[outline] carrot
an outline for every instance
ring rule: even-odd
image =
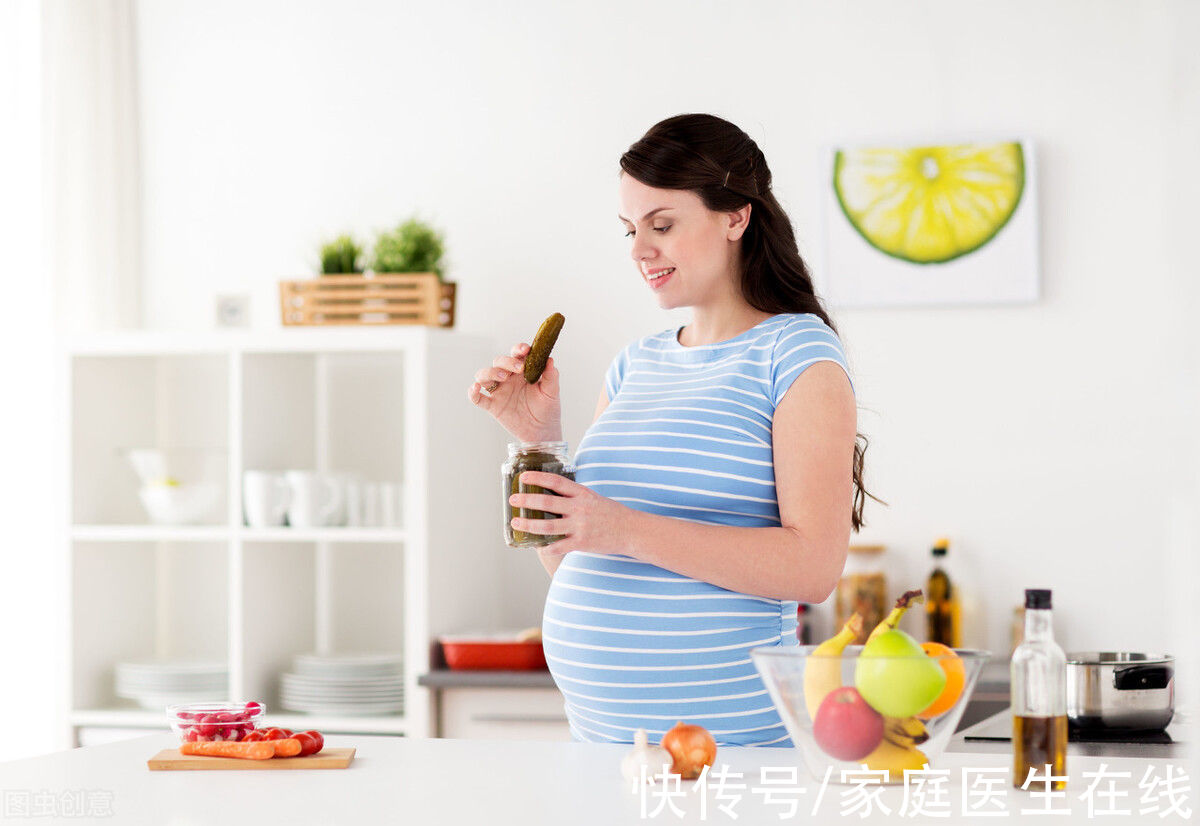
[[[299,755],[302,749],[302,745],[300,741],[294,738],[286,738],[281,740],[271,741],[265,741],[271,743],[274,747],[274,757],[291,757]]]
[[[181,745],[180,750],[181,754],[261,760],[273,757],[276,753],[274,743],[270,741],[245,742],[231,741],[217,741],[205,742],[188,742]]]

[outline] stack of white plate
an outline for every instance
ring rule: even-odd
[[[403,711],[403,660],[400,654],[358,653],[341,653],[328,655],[304,654],[293,657],[293,671],[281,675],[281,704],[285,709],[301,712],[340,715],[367,715],[399,713]]]
[[[227,697],[228,667],[223,661],[172,660],[155,660],[117,663],[115,667],[115,692],[117,696],[133,700],[143,707],[161,710],[165,705],[204,701],[223,701]]]

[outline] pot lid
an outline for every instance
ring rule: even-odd
[[[1125,665],[1135,663],[1155,663],[1174,662],[1174,657],[1170,655],[1154,653],[1126,652],[1096,651],[1086,651],[1082,652],[1070,652],[1066,654],[1067,663],[1085,665]]]

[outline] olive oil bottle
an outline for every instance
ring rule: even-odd
[[[940,643],[952,648],[961,648],[961,603],[956,587],[952,582],[946,569],[946,559],[949,543],[949,539],[943,538],[936,542],[931,552],[935,564],[925,587],[926,632],[927,641]]]
[[[1066,778],[1066,749],[1068,737],[1066,710],[1066,659],[1063,651],[1053,639],[1052,624],[1051,591],[1039,589],[1025,590],[1026,600],[1024,639],[1014,652],[1010,667],[1013,724],[1012,739],[1014,754],[1013,786],[1020,789],[1033,769],[1039,778],[1045,779],[1047,768],[1056,777]],[[1053,781],[1049,787],[1054,790],[1063,790],[1066,779]],[[1046,789],[1044,783],[1030,788]]]

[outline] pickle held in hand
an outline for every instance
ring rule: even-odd
[[[534,384],[539,380],[547,365],[549,357],[565,322],[565,317],[560,313],[554,313],[543,322],[536,334],[530,347],[530,352],[526,355],[523,370],[523,375],[527,383]],[[500,382],[494,381],[483,389],[485,393],[489,394],[495,391],[499,386]]]

